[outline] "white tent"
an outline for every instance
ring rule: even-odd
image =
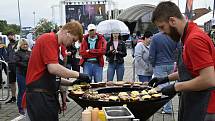
[[[194,19],[194,23],[197,23],[198,26],[202,26],[203,27],[205,22],[206,22],[212,19],[213,17],[213,11],[210,12],[202,16],[195,20]]]

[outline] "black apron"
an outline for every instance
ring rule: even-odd
[[[61,81],[56,81],[56,76],[49,73],[47,69],[46,71],[42,76],[41,78],[35,81],[28,85],[27,84],[26,95],[27,109],[28,115],[31,121],[58,121],[58,114],[60,107],[58,97],[58,93],[60,82]]]
[[[181,92],[181,94],[179,98],[179,108],[178,121],[204,121],[205,117],[207,113],[207,109],[210,96],[211,93],[210,90],[206,90],[202,91],[185,91]],[[178,58],[178,63],[177,61],[178,66],[179,82],[182,82],[187,81],[193,79],[192,75],[190,73],[183,62],[182,57],[183,50],[183,46],[177,49],[179,49]]]

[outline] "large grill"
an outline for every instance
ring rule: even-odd
[[[89,106],[96,107],[102,109],[102,107],[117,106],[127,105],[127,106],[134,115],[134,116],[142,121],[144,121],[151,117],[154,113],[158,111],[161,107],[171,100],[172,97],[170,97],[162,95],[161,98],[152,99],[148,100],[140,101],[105,101],[93,100],[85,99],[74,94],[70,93],[69,96],[71,98],[84,109]],[[147,88],[147,87],[108,87],[104,87],[102,88],[96,88],[92,90],[97,91],[99,92],[97,93],[109,93],[126,92],[137,91],[141,91]]]

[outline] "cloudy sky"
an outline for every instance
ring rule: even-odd
[[[22,26],[34,26],[34,16],[33,12],[35,11],[35,20],[37,23],[39,19],[42,18],[46,18],[50,20],[51,20],[52,16],[52,11],[51,6],[59,4],[59,1],[61,0],[19,0],[20,1],[21,17],[22,22]],[[11,24],[19,24],[18,15],[18,11],[17,2],[18,0],[0,0],[0,20],[6,20]],[[111,0],[115,2],[115,6],[114,7],[122,9],[125,9],[132,6],[132,5],[141,4],[151,4],[156,5],[162,0]],[[212,9],[213,7],[213,0],[192,0],[194,1],[193,8],[199,8],[211,6]],[[184,12],[185,8],[186,0],[179,0],[179,6],[182,12]],[[56,17],[56,22],[59,23],[59,15],[55,15]],[[58,14],[59,12],[58,8],[55,9],[56,12],[54,13]],[[178,0],[171,0],[174,2],[177,4],[178,4]],[[72,0],[74,1],[76,0]]]

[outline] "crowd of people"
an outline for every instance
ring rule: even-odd
[[[8,72],[9,83],[11,90],[12,97],[5,104],[17,102],[18,109],[20,114],[26,114],[26,120],[33,121],[37,121],[41,119],[49,121],[58,121],[58,114],[59,110],[66,110],[66,104],[67,98],[66,94],[67,90],[64,86],[69,86],[83,82],[90,83],[98,83],[103,81],[103,69],[105,62],[104,55],[108,63],[107,72],[107,81],[113,81],[116,72],[117,81],[123,81],[125,69],[124,64],[124,59],[127,55],[127,48],[125,42],[121,38],[120,32],[112,32],[109,41],[106,41],[103,35],[96,33],[96,26],[90,23],[87,28],[89,34],[83,35],[83,29],[81,24],[77,21],[73,21],[67,23],[59,29],[59,31],[49,33],[45,33],[38,37],[33,48],[29,48],[28,42],[24,39],[15,41],[13,32],[8,33],[8,38],[10,42],[6,48],[0,37],[0,48],[1,60],[8,62],[8,71],[5,64],[1,62],[0,83],[3,84],[2,73],[2,69],[6,73]],[[159,28],[160,32],[155,34],[149,31],[145,31],[142,37],[138,31],[138,39],[133,46],[133,53],[136,76],[140,82],[147,82],[150,86],[155,87],[159,86],[162,93],[169,96],[173,96],[180,91],[179,121],[210,121],[214,120],[215,115],[215,90],[214,92],[215,82],[214,80],[215,76],[214,70],[215,64],[215,49],[213,43],[208,36],[203,32],[192,22],[186,21],[182,15],[178,7],[173,3],[169,2],[162,2],[157,6],[152,15],[152,22]],[[163,113],[174,113],[170,102],[163,107]],[[62,95],[62,107],[59,103],[58,99],[59,88]],[[16,98],[16,81],[18,85],[18,94]],[[81,71],[81,66],[83,69],[83,74]],[[170,83],[171,80],[176,82]],[[76,78],[75,80],[70,78]]]

